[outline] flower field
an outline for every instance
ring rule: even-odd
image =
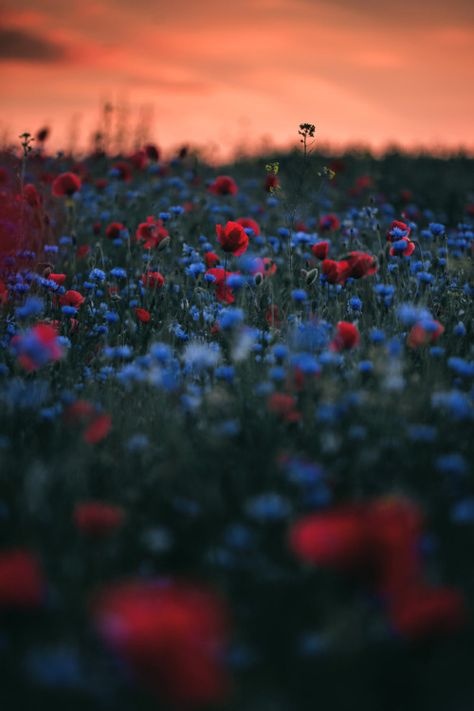
[[[98,150],[80,159],[44,151],[45,135],[34,143],[24,133],[21,151],[5,150],[0,159],[0,709],[130,710],[213,708],[231,711],[292,711],[300,709],[386,711],[468,711],[474,707],[472,602],[474,598],[474,489],[472,473],[474,431],[473,274],[474,184],[472,159],[387,154],[378,160],[360,150],[335,159],[312,146],[314,126],[301,124],[299,149],[214,168],[188,148],[166,157],[151,143],[129,155],[111,157]]]

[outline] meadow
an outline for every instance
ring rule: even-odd
[[[468,711],[473,708],[474,492],[472,476],[474,416],[473,299],[474,160],[462,154],[441,157],[388,152],[377,159],[363,148],[334,157],[319,149],[312,124],[300,124],[293,151],[242,159],[216,168],[187,146],[169,156],[150,143],[127,155],[110,155],[98,149],[80,158],[48,152],[46,135],[20,137],[18,149],[5,149],[0,158],[0,695],[2,711],[40,709],[139,711],[192,708],[237,711],[293,711],[299,709],[386,711]]]

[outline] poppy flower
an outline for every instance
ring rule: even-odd
[[[410,501],[401,497],[388,497],[377,500],[369,505],[366,512],[366,524],[371,532],[373,566],[376,578],[375,583],[379,593],[392,599],[401,594],[408,588],[418,583],[421,577],[421,566],[419,542],[422,534],[423,518],[420,508]]]
[[[210,592],[190,585],[157,581],[140,581],[113,586],[103,591],[96,601],[93,610],[95,624],[102,639],[130,668],[136,680],[157,697],[179,708],[201,707],[224,700],[229,688],[229,679],[223,662],[229,631],[227,612],[222,602]]]
[[[63,357],[64,353],[63,349],[58,340],[58,332],[52,325],[45,323],[39,323],[27,331],[14,337],[11,342],[12,350],[17,356],[18,362],[22,368],[29,372],[34,371],[50,363],[58,361]]]
[[[58,286],[62,286],[65,283],[66,279],[66,274],[63,274],[49,273],[48,278],[51,281],[55,282]]]
[[[270,326],[275,328],[279,328],[281,324],[280,316],[278,307],[276,304],[272,304],[267,310],[265,316],[265,320]]]
[[[77,309],[85,302],[85,297],[79,292],[75,290],[69,290],[59,297],[59,301],[62,306],[71,306]]]
[[[151,249],[158,248],[165,245],[165,241],[169,243],[169,232],[164,228],[161,220],[156,220],[153,216],[149,216],[146,222],[140,223],[136,230],[135,237],[138,242],[143,242],[143,247],[146,249]]]
[[[251,274],[255,276],[260,273],[263,278],[270,277],[276,273],[277,269],[277,265],[272,259],[268,257],[262,258],[254,258],[251,270]]]
[[[228,176],[218,176],[214,181],[209,187],[208,190],[213,193],[217,195],[234,195],[238,192],[238,188],[236,183],[232,177]]]
[[[443,587],[437,588],[420,584],[409,589],[392,603],[389,609],[389,618],[396,632],[406,639],[413,640],[440,636],[453,633],[462,628],[467,623],[467,612],[464,598],[458,590]]]
[[[260,228],[258,224],[254,219],[247,217],[241,217],[236,220],[237,223],[241,225],[245,229],[251,229],[255,237],[256,236],[260,235]]]
[[[386,236],[387,240],[391,242],[396,241],[402,238],[408,238],[412,229],[404,222],[398,220],[394,220],[391,224]]]
[[[86,245],[81,245],[77,248],[76,253],[77,259],[81,259],[85,257],[89,254],[90,250],[90,245],[84,244]]]
[[[93,403],[87,400],[79,399],[69,405],[65,408],[63,416],[65,421],[70,425],[73,425],[77,423],[82,423],[86,421],[90,421],[95,415],[97,411]]]
[[[320,260],[326,260],[328,254],[329,248],[329,242],[324,241],[311,245],[311,251],[316,258]]]
[[[140,307],[135,307],[135,313],[139,321],[143,323],[148,323],[151,319],[151,315],[149,311]]]
[[[0,609],[27,609],[39,607],[43,601],[45,590],[45,582],[38,562],[28,550],[18,549],[0,550]]]
[[[42,204],[42,198],[34,184],[26,184],[23,190],[23,194],[24,198],[29,205],[34,208],[39,208]]]
[[[231,253],[235,256],[239,256],[245,253],[248,247],[249,239],[247,234],[242,226],[236,222],[232,221],[228,221],[225,226],[225,227],[220,224],[216,224],[216,231],[219,243],[225,252]]]
[[[77,504],[74,510],[73,515],[74,524],[81,533],[95,537],[102,537],[112,533],[122,525],[125,518],[125,511],[120,507],[98,501],[89,501]]]
[[[358,346],[360,339],[360,334],[356,326],[349,322],[342,321],[337,323],[336,328],[336,334],[330,345],[332,351],[350,350]]]
[[[54,179],[52,185],[52,192],[55,197],[63,197],[65,196],[70,197],[80,190],[81,186],[81,180],[79,176],[71,172],[67,172],[61,174]]]
[[[126,228],[122,223],[118,222],[111,222],[107,227],[105,231],[105,235],[107,239],[113,240],[118,238],[121,236],[121,232]]]
[[[132,169],[129,163],[125,161],[119,161],[112,165],[114,173],[118,179],[128,183],[132,178]]]
[[[345,283],[347,278],[346,273],[348,266],[348,261],[343,264],[335,260],[328,259],[324,259],[321,264],[321,273],[325,276],[328,283],[335,284]]]
[[[214,283],[216,287],[216,296],[219,301],[229,304],[234,303],[235,299],[232,289],[228,284],[228,278],[234,274],[233,272],[227,272],[222,268],[217,267],[207,270],[206,275],[211,275],[214,279]]]
[[[110,432],[112,427],[112,419],[110,415],[106,414],[98,414],[89,424],[83,434],[83,440],[88,444],[96,444],[105,439]]]
[[[297,409],[297,403],[296,399],[293,395],[277,392],[270,395],[267,405],[269,411],[277,415],[288,422],[298,422],[301,418],[301,414]]]
[[[396,241],[392,242],[392,246],[390,249],[390,256],[410,256],[414,251],[416,247],[415,243],[407,238],[404,237]]]
[[[142,148],[134,153],[129,157],[129,161],[136,170],[143,170],[147,164],[147,154]]]
[[[340,228],[340,219],[333,213],[321,216],[319,223],[319,229],[324,232],[333,232]]]
[[[444,332],[445,328],[439,321],[435,320],[428,322],[419,322],[412,326],[407,338],[407,343],[410,348],[415,349],[422,346],[435,343]]]
[[[346,255],[341,259],[344,264],[344,273],[351,278],[357,279],[372,275],[376,273],[378,268],[376,259],[373,255],[364,252],[354,251]]]
[[[368,559],[369,543],[369,536],[365,521],[363,508],[355,506],[342,506],[336,509],[319,514],[310,515],[296,522],[290,530],[289,539],[289,547],[297,557],[305,562],[317,565],[339,569],[353,568],[360,565],[365,565]]]
[[[209,269],[213,267],[217,264],[219,263],[220,259],[218,255],[213,252],[209,251],[204,254],[204,260],[207,267]]]
[[[158,289],[162,288],[165,282],[165,279],[161,273],[157,271],[150,271],[142,275],[141,280],[143,285],[151,289]]]

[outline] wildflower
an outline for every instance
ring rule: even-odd
[[[88,444],[96,444],[103,440],[110,433],[112,426],[112,419],[110,415],[106,414],[98,414],[88,425],[83,434],[83,439]]]
[[[67,172],[61,174],[55,178],[52,184],[52,191],[54,196],[59,197],[67,196],[69,198],[81,189],[81,180],[79,176],[71,172]]]
[[[85,297],[77,291],[73,290],[69,290],[59,297],[59,301],[62,306],[70,306],[77,310],[85,301]]]
[[[39,607],[43,601],[45,590],[45,584],[41,570],[37,561],[27,549],[5,549],[0,552],[0,609],[29,609]]]
[[[332,232],[337,230],[340,226],[340,222],[337,216],[331,213],[331,214],[324,215],[320,218],[319,225],[319,229],[324,232]]]
[[[336,325],[336,334],[330,345],[331,350],[336,351],[349,350],[359,345],[360,339],[360,334],[356,326],[352,323],[341,321]]]
[[[134,311],[139,321],[143,323],[148,323],[151,319],[151,315],[149,311],[143,308],[139,307],[135,307]]]
[[[250,235],[256,236],[260,236],[260,228],[258,224],[254,219],[247,217],[241,217],[235,221],[242,226],[247,232],[248,235],[250,230]]]
[[[125,161],[117,161],[112,167],[111,174],[120,180],[125,182],[129,182],[132,178],[132,171],[131,167],[129,163]]]
[[[429,344],[435,343],[445,330],[443,325],[438,321],[431,319],[426,319],[413,325],[407,337],[407,343],[409,347],[414,349]]]
[[[430,589],[427,585],[421,584],[411,588],[403,595],[397,598],[390,607],[389,616],[394,629],[400,636],[412,640],[430,637],[437,637],[455,632],[464,626],[467,621],[467,613],[466,606],[463,596],[456,590],[443,587]]]
[[[112,240],[116,239],[120,237],[122,232],[125,230],[125,226],[119,222],[111,222],[107,227],[105,231],[105,235],[107,239]]]
[[[161,273],[157,271],[151,271],[142,275],[141,280],[143,285],[151,289],[161,289],[165,283],[165,279]]]
[[[232,177],[228,176],[218,176],[214,181],[209,187],[208,190],[213,193],[217,195],[235,195],[238,191],[237,185]]]
[[[415,243],[407,238],[402,238],[394,242],[393,241],[390,250],[390,256],[411,256],[415,249]]]
[[[51,325],[45,323],[41,323],[34,326],[26,332],[16,336],[12,339],[11,344],[13,351],[17,357],[18,361],[22,368],[29,372],[36,370],[50,363],[60,360],[64,355],[64,351],[59,342],[57,330]]]
[[[140,223],[135,234],[136,240],[142,244],[145,249],[161,249],[169,243],[169,232],[163,227],[163,223],[161,219],[156,220],[153,216],[149,216],[146,222]]]
[[[288,422],[296,422],[300,420],[301,414],[297,408],[297,402],[294,396],[288,394],[276,392],[270,395],[267,405],[269,411],[277,415]]]
[[[242,226],[236,222],[228,221],[224,227],[220,224],[216,224],[216,231],[219,243],[224,251],[232,253],[235,256],[240,256],[248,249],[249,239],[247,234]]]
[[[73,518],[75,525],[80,532],[98,538],[106,536],[116,530],[123,524],[125,516],[124,510],[120,507],[98,501],[88,501],[77,504],[74,509]]]
[[[329,248],[329,242],[325,241],[315,243],[311,247],[311,251],[316,258],[322,261],[327,259]]]
[[[207,280],[210,281],[216,285],[216,296],[218,300],[230,304],[236,300],[233,295],[232,290],[228,283],[228,279],[232,274],[232,272],[227,272],[221,268],[211,268],[206,273]]]
[[[228,692],[228,679],[223,663],[223,653],[227,643],[229,623],[225,606],[214,594],[196,586],[150,580],[126,583],[113,586],[104,590],[95,602],[93,613],[96,626],[105,643],[129,666],[138,682],[158,697],[180,708],[203,706],[216,702],[222,702]]]

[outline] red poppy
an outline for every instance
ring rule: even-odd
[[[104,439],[110,433],[112,426],[112,419],[110,415],[106,414],[100,414],[92,420],[92,421],[87,427],[83,434],[84,441],[89,444],[96,444]]]
[[[422,323],[416,323],[411,329],[407,338],[407,343],[409,347],[415,349],[421,346],[427,345],[435,343],[444,332],[445,328],[439,321],[434,321],[433,324],[434,328],[428,328]]]
[[[165,279],[161,273],[157,271],[151,271],[142,275],[141,280],[143,285],[151,289],[158,289],[162,288],[165,282]]]
[[[278,307],[276,304],[272,304],[267,310],[265,316],[265,320],[270,326],[275,328],[279,328],[281,324],[280,316]]]
[[[269,277],[275,274],[277,270],[277,265],[271,258],[265,257],[263,258],[255,258],[251,272],[252,275],[261,274],[263,278]]]
[[[25,184],[23,191],[24,198],[29,205],[34,208],[39,208],[42,204],[42,198],[34,184]]]
[[[410,256],[414,251],[416,247],[415,243],[407,238],[404,237],[396,241],[397,246],[397,250],[392,246],[389,252],[391,256]],[[406,246],[401,250],[398,245],[403,242]]]
[[[378,268],[376,259],[373,255],[364,252],[354,251],[343,257],[343,262],[347,262],[348,266],[344,268],[348,276],[355,279],[361,278],[375,274]]]
[[[335,510],[308,516],[296,522],[290,530],[289,543],[290,548],[297,557],[306,562],[322,566],[345,569],[367,564],[369,545],[369,537],[365,522],[363,507],[351,506],[342,506]]]
[[[85,302],[85,297],[77,291],[73,290],[69,290],[59,297],[59,301],[61,305],[71,306],[77,309]]]
[[[89,254],[90,250],[90,245],[84,244],[86,245],[81,245],[77,248],[76,253],[77,258],[80,259],[85,257]]]
[[[235,299],[233,295],[232,288],[228,285],[227,280],[234,272],[227,272],[222,268],[210,268],[206,273],[206,275],[210,275],[214,277],[215,281],[213,282],[216,287],[216,296],[219,301],[229,304],[233,303]]]
[[[45,590],[45,584],[41,570],[37,561],[28,550],[16,549],[0,551],[0,608],[13,608],[26,609],[38,607],[43,601]]]
[[[48,277],[49,281],[54,281],[58,286],[62,286],[65,283],[66,279],[66,274],[62,274],[50,273]]]
[[[319,229],[324,232],[333,232],[340,228],[340,221],[338,217],[334,214],[322,215],[319,221]]]
[[[328,283],[333,284],[345,283],[346,279],[346,272],[348,265],[347,261],[343,264],[335,260],[328,259],[324,259],[321,264],[321,270],[322,274],[327,278]]]
[[[100,178],[95,181],[95,186],[98,191],[104,191],[108,184],[108,180],[104,178]]]
[[[267,405],[269,411],[277,415],[288,422],[298,422],[301,418],[301,414],[297,409],[297,402],[295,397],[289,394],[276,392],[271,395],[268,400]]]
[[[135,313],[139,321],[143,323],[148,323],[151,319],[151,315],[149,311],[140,307],[136,307],[135,309]]]
[[[209,187],[209,191],[217,195],[235,195],[238,191],[237,185],[232,177],[228,176],[218,176],[214,181]]]
[[[456,590],[444,587],[438,588],[431,588],[421,584],[407,590],[405,594],[396,599],[389,609],[389,617],[396,631],[405,638],[412,640],[429,637],[435,637],[456,632],[467,623],[467,612],[464,598],[461,593]]]
[[[67,424],[72,425],[89,421],[93,418],[96,413],[96,408],[93,403],[86,400],[79,399],[67,406],[64,412],[63,416]]]
[[[328,254],[329,248],[329,242],[323,241],[315,244],[311,246],[311,251],[316,258],[320,260],[326,260]]]
[[[134,153],[129,157],[129,161],[136,170],[143,170],[147,164],[147,154],[142,148]]]
[[[140,223],[135,234],[137,241],[142,242],[145,249],[153,249],[165,245],[165,240],[169,241],[169,232],[164,228],[161,220],[156,220],[153,216],[149,216],[146,222]]]
[[[336,328],[336,334],[330,345],[332,351],[349,350],[355,348],[360,343],[360,334],[356,326],[349,322],[342,321],[337,323]]]
[[[125,161],[119,161],[113,164],[112,168],[116,174],[116,177],[120,180],[127,182],[132,179],[132,169],[129,163]]]
[[[71,172],[67,172],[61,174],[54,179],[52,185],[52,191],[54,196],[59,197],[63,197],[65,196],[70,197],[81,189],[81,180],[79,176]]]
[[[247,250],[249,242],[248,236],[242,226],[236,222],[232,221],[228,221],[224,227],[220,224],[216,224],[216,231],[219,243],[225,252],[231,253],[235,256],[240,256]]]
[[[386,236],[387,241],[397,241],[403,237],[408,238],[410,234],[411,230],[410,226],[403,222],[398,220],[394,220],[391,224]],[[394,230],[400,231],[403,234],[393,234]]]
[[[245,229],[252,229],[254,236],[260,235],[260,228],[258,224],[254,219],[247,217],[241,217],[236,220],[237,223],[241,225]]]
[[[217,264],[219,263],[220,259],[218,255],[213,252],[209,251],[204,254],[204,260],[207,267],[209,269],[213,267]]]
[[[11,342],[11,346],[17,354],[18,364],[28,372],[32,372],[47,364],[60,360],[64,355],[63,349],[58,341],[58,333],[56,328],[48,323],[38,323],[25,333],[14,336]]]
[[[122,525],[125,518],[125,511],[120,507],[98,501],[88,501],[76,505],[73,514],[73,519],[76,526],[82,533],[96,537],[100,537],[105,536],[113,532]]]
[[[111,222],[107,227],[105,231],[105,235],[108,239],[113,240],[118,238],[121,236],[121,232],[126,228],[122,223],[118,222]]]
[[[131,669],[137,681],[155,695],[180,708],[200,707],[223,701],[228,691],[229,681],[223,662],[229,631],[227,612],[221,601],[208,591],[190,585],[149,581],[115,585],[105,590],[95,603],[94,616],[99,633],[107,645],[117,653]]]
[[[422,533],[423,517],[419,507],[410,501],[401,497],[389,497],[377,500],[368,506],[365,516],[367,526],[371,533],[372,560],[376,578],[375,582],[379,593],[393,599],[418,582],[421,577],[421,564],[419,548],[419,543]]]

